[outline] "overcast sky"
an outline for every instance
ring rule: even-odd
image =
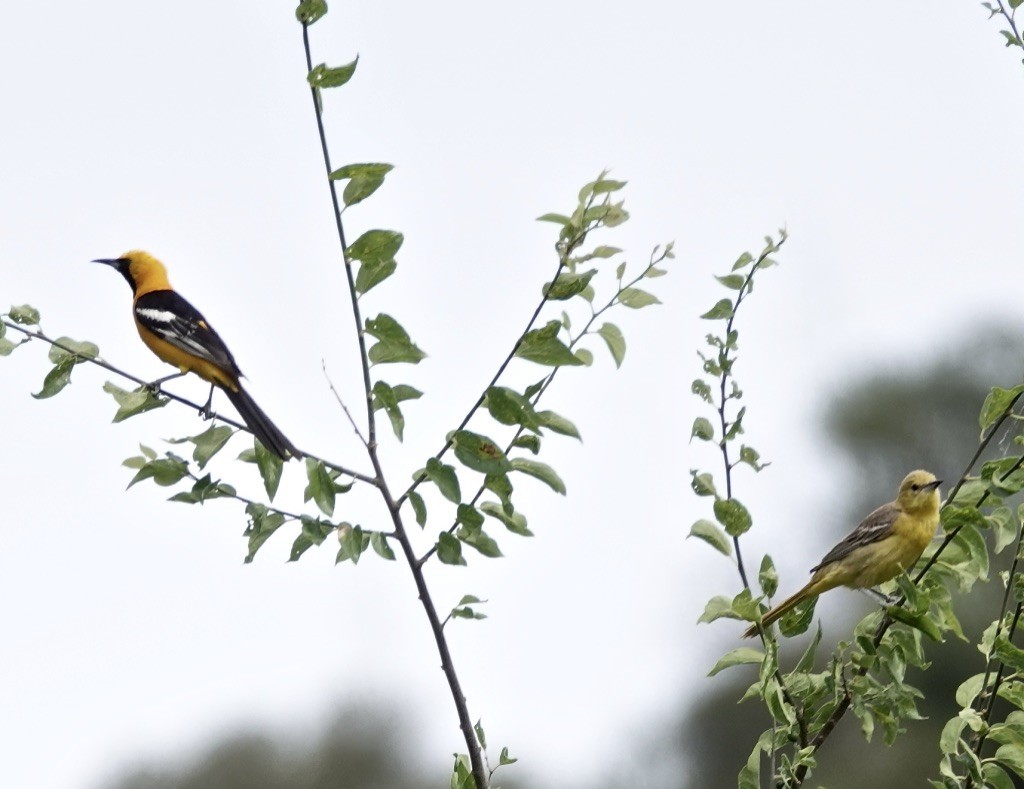
[[[707,597],[738,590],[729,562],[684,535],[708,507],[688,494],[688,469],[717,461],[686,441],[701,404],[688,394],[705,330],[697,316],[725,294],[711,278],[783,225],[792,237],[742,312],[739,380],[748,400],[747,439],[774,463],[762,476],[739,475],[737,494],[755,513],[749,556],[772,546],[787,590],[833,542],[835,524],[805,524],[798,515],[840,491],[853,473],[820,441],[819,416],[829,397],[865,369],[929,359],[984,315],[1018,315],[1022,184],[1015,165],[1024,124],[1023,68],[977,3],[526,3],[337,3],[313,30],[314,62],[361,61],[353,83],[324,97],[334,164],[381,160],[397,166],[381,192],[345,216],[350,237],[377,226],[405,233],[397,276],[365,298],[367,311],[396,315],[430,357],[419,366],[383,370],[386,381],[416,384],[427,396],[408,407],[405,445],[384,436],[382,456],[398,487],[441,445],[517,336],[554,266],[555,228],[533,218],[572,209],[578,188],[605,167],[624,180],[631,222],[603,238],[639,266],[655,244],[675,239],[678,258],[653,288],[665,304],[617,317],[629,347],[621,372],[595,344],[595,367],[561,374],[546,404],[577,422],[585,443],[550,437],[542,453],[568,483],[566,499],[524,479],[518,486],[534,539],[497,534],[506,558],[429,572],[441,609],[468,592],[490,600],[486,622],[453,624],[448,631],[474,719],[482,718],[494,749],[507,744],[539,786],[586,787],[713,681],[703,678],[718,653],[737,644],[737,627],[694,625]],[[342,703],[375,700],[414,711],[424,752],[439,760],[464,747],[436,654],[406,567],[375,560],[335,567],[333,543],[286,565],[291,534],[276,537],[245,567],[244,515],[229,502],[188,509],[149,484],[124,491],[131,472],[119,466],[140,444],[201,431],[196,415],[176,406],[114,426],[104,370],[78,367],[72,387],[55,400],[33,401],[48,366],[41,343],[0,361],[5,516],[0,531],[0,728],[6,785],[66,789],[97,786],[140,758],[174,758],[246,723],[310,730]],[[347,402],[358,403],[361,382],[292,3],[80,3],[10,4],[0,14],[0,71],[3,88],[0,305],[28,302],[41,309],[47,332],[97,341],[105,358],[148,379],[168,373],[136,338],[124,281],[88,261],[142,246],[168,263],[173,281],[217,326],[249,378],[251,392],[299,446],[362,469],[367,465],[323,378],[321,359]],[[372,496],[353,493],[336,516],[384,529]],[[236,438],[219,472],[258,492],[253,470],[228,463],[245,442]],[[293,463],[280,502],[296,505],[304,480]],[[522,361],[511,380],[533,381],[543,370]],[[204,384],[180,380],[173,391],[203,399]]]

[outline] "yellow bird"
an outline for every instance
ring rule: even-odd
[[[192,371],[211,384],[210,397],[203,409],[207,414],[212,403],[213,385],[222,388],[250,430],[269,451],[285,460],[302,455],[252,399],[240,383],[242,373],[224,342],[199,311],[171,287],[165,266],[151,254],[135,249],[116,259],[100,259],[92,261],[111,266],[124,276],[133,290],[133,312],[138,332],[142,340],[159,359],[177,368],[180,372],[154,383],[159,383]]]
[[[867,516],[847,537],[826,554],[819,564],[812,569],[813,577],[802,589],[762,616],[761,625],[766,628],[787,612],[805,600],[837,587],[871,588],[891,579],[913,566],[935,534],[939,521],[940,497],[938,490],[941,481],[928,471],[914,470],[902,480],[896,500],[880,507]],[[754,637],[759,631],[755,623],[744,632],[744,637]]]

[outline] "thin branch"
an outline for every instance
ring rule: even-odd
[[[369,446],[368,442],[362,433],[358,425],[355,421],[351,413],[335,387],[327,371],[326,362],[322,359],[322,370],[329,387],[337,402],[342,409],[360,441],[365,447]]]
[[[461,686],[444,632],[444,628],[432,599],[422,568],[416,560],[415,553],[400,512],[402,500],[395,500],[386,481],[379,457],[376,439],[376,421],[372,403],[372,388],[368,357],[353,269],[348,254],[335,182],[329,178],[332,171],[323,123],[318,89],[311,86],[312,96],[318,131],[330,188],[338,235],[344,258],[352,310],[357,332],[367,409],[368,433],[365,443],[377,485],[391,518],[394,528],[394,537],[400,544],[437,646],[443,672],[448,683],[468,752],[477,789],[487,789],[489,782],[488,770],[470,716],[467,702]],[[307,24],[303,24],[303,41],[308,74],[313,69]]]
[[[219,493],[215,498],[228,498],[233,499],[248,506],[255,505],[265,507],[268,512],[275,512],[281,515],[288,521],[301,521],[303,516],[269,505],[241,495],[236,492],[229,493],[220,488]],[[189,470],[186,475],[195,482],[200,482],[201,478]]]
[[[601,315],[616,304],[622,291],[637,284],[646,277],[649,271],[665,259],[665,252],[655,260],[654,253],[644,270],[626,285],[621,287],[616,293],[603,307],[596,311],[591,307],[591,316],[583,328],[567,345],[571,351],[589,332],[590,328]],[[555,367],[545,378],[530,402],[531,406],[535,406],[548,388],[561,367]],[[512,450],[516,442],[526,429],[523,425],[519,425],[503,451],[506,455]],[[437,551],[437,543],[434,543],[418,561],[421,566],[429,560]],[[485,484],[481,484],[468,503],[472,508],[487,489]],[[447,530],[447,534],[453,534],[460,524],[456,520]],[[497,376],[490,385],[493,386],[497,380]]]
[[[547,293],[544,293],[528,322],[525,329],[521,333],[489,382],[457,427],[451,434],[440,451],[432,457],[437,460],[444,456],[453,445],[455,433],[463,430],[482,405],[489,389],[495,385],[515,356],[527,335],[531,331],[543,309],[550,300]],[[551,283],[556,281],[568,264],[570,254],[586,241],[590,228],[583,228],[579,234],[566,242],[564,251],[560,254],[558,265]],[[404,502],[411,492],[415,491],[419,485],[427,479],[425,474],[417,477],[406,491],[397,499],[400,505]],[[594,197],[592,194],[586,206],[587,211],[592,206]]]
[[[331,179],[332,168],[323,121],[319,89],[312,85],[310,87],[318,131],[331,199],[337,232],[342,251],[347,279],[353,317],[358,341],[366,401],[368,436],[365,442],[368,446],[376,446],[376,424],[375,413],[372,406],[372,386],[364,330],[355,283],[355,276],[349,254],[342,219],[342,214],[335,181]],[[313,71],[308,25],[303,24],[302,28],[307,74]]]
[[[1015,22],[1015,16],[1016,8],[1012,12],[1008,12],[1004,4],[1003,0],[997,0],[999,6],[999,10],[1009,25],[1012,31],[1018,45],[1024,48],[1024,42],[1018,29]]]
[[[150,382],[129,373],[98,357],[92,358],[82,355],[77,351],[47,336],[39,329],[32,331],[16,323],[4,319],[0,319],[4,326],[15,330],[32,339],[37,339],[77,357],[83,362],[93,364],[134,383],[142,387],[150,387]],[[376,486],[377,482],[373,477],[350,469],[345,466],[324,459],[300,449],[303,455],[343,474],[361,482]],[[161,388],[158,393],[168,399],[179,403],[202,415],[205,406]],[[234,428],[253,434],[248,425],[216,413],[215,419]]]

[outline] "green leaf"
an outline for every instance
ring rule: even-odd
[[[498,558],[502,556],[499,546],[494,539],[481,530],[464,529],[460,529],[458,533],[458,538],[475,549],[484,556],[490,558]]]
[[[714,485],[711,473],[701,473],[694,469],[691,469],[691,487],[695,494],[699,496],[717,496],[717,492]]]
[[[725,596],[717,596],[708,601],[703,614],[698,618],[698,623],[708,623],[723,617],[748,621],[753,621],[758,611],[757,603],[755,603],[749,590],[744,590],[735,597],[731,599]]]
[[[395,561],[396,557],[388,542],[387,537],[381,532],[372,532],[370,535],[370,545],[379,556],[386,560]]]
[[[188,475],[188,463],[170,452],[165,458],[150,461],[141,468],[127,486],[129,488],[146,479],[152,479],[158,486],[167,487],[175,484]]]
[[[514,355],[536,363],[549,366],[577,366],[583,364],[557,336],[561,327],[559,321],[551,321],[544,328],[536,329],[526,333],[521,340]]]
[[[57,339],[54,345],[49,346],[48,359],[55,364],[71,359],[76,364],[88,359],[96,359],[99,353],[98,345],[87,341],[80,342],[65,336]]]
[[[327,469],[322,462],[309,457],[304,460],[308,483],[304,491],[304,501],[313,500],[321,511],[329,517],[333,515],[335,504],[336,486]]]
[[[941,632],[935,621],[928,617],[926,613],[917,613],[900,606],[886,606],[886,613],[895,620],[903,623],[920,631],[936,642],[943,641]]]
[[[484,516],[473,506],[466,504],[458,504],[457,511],[456,522],[461,525],[472,531],[478,530],[483,527],[484,520]]]
[[[477,785],[471,770],[470,762],[467,756],[463,754],[456,754],[456,759],[450,783],[450,789],[476,789]]]
[[[313,24],[321,18],[327,13],[327,3],[323,0],[300,0],[295,13],[299,22],[307,26]]]
[[[499,474],[497,475],[486,475],[484,485],[485,489],[495,493],[501,503],[502,509],[508,516],[515,512],[511,502],[511,498],[513,491],[513,486],[507,474]]]
[[[401,233],[390,230],[373,229],[366,232],[348,247],[347,252],[348,257],[361,263],[356,275],[356,291],[361,294],[370,290],[393,274],[397,266],[395,256],[405,240]]]
[[[427,355],[412,342],[409,335],[400,324],[388,315],[381,313],[375,318],[365,320],[365,332],[379,341],[368,349],[368,356],[371,363],[376,364],[405,362],[416,364]]]
[[[596,331],[604,340],[612,356],[617,368],[621,368],[626,350],[626,345],[624,337],[620,329],[614,324],[606,322]]]
[[[486,619],[487,615],[476,611],[472,608],[468,606],[461,606],[452,609],[450,613],[452,618],[458,618],[476,620]]]
[[[713,403],[712,395],[710,386],[704,381],[700,379],[695,379],[691,385],[691,392],[699,397],[707,403]]]
[[[542,481],[558,493],[565,495],[566,491],[564,483],[555,471],[547,464],[524,458],[512,458],[511,463],[512,469],[536,478]]]
[[[1014,789],[1015,785],[1013,781],[1007,773],[998,765],[991,762],[987,762],[982,765],[982,771],[983,785],[988,789]]]
[[[763,558],[760,566],[758,578],[760,587],[763,593],[767,597],[771,597],[775,595],[778,587],[778,575],[772,559],[767,553]]]
[[[426,463],[426,473],[429,479],[436,484],[442,495],[451,502],[458,504],[462,499],[459,481],[454,467],[443,463],[432,457]]]
[[[193,459],[202,470],[210,459],[221,450],[234,433],[233,429],[225,425],[219,426],[212,426],[202,433],[189,439],[195,446],[193,453]]]
[[[543,296],[549,300],[562,301],[567,300],[581,293],[585,290],[596,273],[598,269],[593,269],[583,272],[563,272],[559,274],[553,283],[545,283],[542,289]]]
[[[792,637],[804,633],[812,622],[816,604],[818,597],[812,597],[798,605],[782,616],[778,622],[780,631],[785,637]]]
[[[310,547],[322,544],[328,535],[334,532],[336,527],[328,521],[303,515],[299,518],[301,529],[299,534],[293,542],[289,555],[289,562],[297,561]]]
[[[570,217],[555,213],[546,213],[536,219],[536,221],[556,223],[565,226],[571,223]]]
[[[354,74],[358,61],[358,57],[350,63],[339,67],[331,68],[322,63],[313,68],[308,74],[307,81],[312,87],[320,89],[338,87],[347,83]]]
[[[466,467],[484,474],[503,474],[512,468],[503,451],[489,438],[467,430],[460,430],[453,434],[451,439],[455,456]]]
[[[764,657],[764,652],[759,649],[747,647],[742,647],[731,650],[721,657],[708,674],[709,677],[715,676],[723,670],[736,665],[741,665],[755,663],[760,663]]]
[[[695,537],[704,541],[724,555],[729,556],[732,554],[732,543],[718,525],[707,519],[700,519],[693,524],[689,533],[688,537]]]
[[[75,365],[74,357],[68,356],[52,368],[45,377],[42,388],[38,393],[33,393],[32,397],[39,399],[46,399],[54,396],[61,391],[70,383],[72,370]]]
[[[512,443],[513,447],[526,449],[535,455],[539,452],[541,444],[541,440],[540,436],[533,434],[522,434],[515,439]]]
[[[760,471],[768,465],[768,463],[760,463],[760,456],[758,452],[749,446],[741,445],[740,450],[739,461],[748,465],[756,471]]]
[[[981,692],[985,678],[984,674],[975,674],[962,682],[955,692],[955,698],[956,702],[960,707],[965,708],[972,706],[974,701]]]
[[[408,495],[408,499],[414,511],[415,519],[417,523],[421,528],[425,526],[427,519],[427,512],[425,503],[421,495],[415,491],[411,491]]]
[[[510,757],[508,747],[503,747],[500,752],[499,757],[499,766],[510,765],[517,762],[519,758]]]
[[[728,534],[733,537],[740,536],[750,529],[752,522],[751,516],[745,506],[736,499],[720,499],[715,501],[713,508],[716,518],[723,526]]]
[[[1024,390],[1024,385],[1019,385],[1011,389],[1005,389],[994,386],[985,399],[979,417],[979,424],[982,431],[984,431],[999,419],[1002,414],[1008,410]]]
[[[578,195],[579,203],[584,205],[590,201],[596,195],[609,193],[620,190],[628,183],[624,181],[617,181],[604,178],[605,173],[602,173],[597,180],[588,183],[582,187]]]
[[[282,513],[270,510],[264,505],[254,502],[247,505],[245,512],[250,518],[244,534],[248,540],[248,552],[244,560],[246,564],[251,562],[259,549],[268,538],[286,521]]]
[[[454,565],[466,565],[466,561],[462,556],[461,545],[460,541],[452,535],[446,532],[441,532],[437,544],[437,554],[440,561],[445,564]]]
[[[627,287],[618,293],[618,299],[619,303],[629,308],[638,309],[648,306],[661,303],[657,297],[650,293],[641,289],[633,287]]]
[[[182,491],[170,497],[169,501],[192,504],[201,504],[210,499],[234,496],[236,492],[232,486],[212,479],[210,473],[201,478],[197,479],[189,491]]]
[[[372,406],[375,411],[383,408],[388,416],[395,434],[399,441],[403,440],[405,420],[400,408],[399,403],[405,400],[416,399],[422,396],[422,392],[410,386],[404,385],[393,387],[383,381],[377,381],[374,385],[372,391],[373,395]]]
[[[732,318],[734,313],[732,302],[728,299],[721,299],[713,308],[699,317],[703,319],[714,320],[719,320]]]
[[[1024,46],[1019,37],[1007,30],[1001,30],[1000,33],[1006,38],[1005,47],[1018,46]],[[1019,773],[1023,776],[1024,776],[1024,773]]]
[[[536,412],[542,426],[547,428],[556,433],[573,437],[582,440],[579,432],[574,423],[562,416],[550,410]]]
[[[1011,643],[1005,636],[1000,634],[996,636],[993,653],[996,659],[1002,662],[1011,668],[1017,671],[1024,671],[1024,650]]]
[[[40,312],[30,305],[25,304],[10,307],[8,314],[12,321],[21,325],[38,325],[40,320]]]
[[[488,501],[480,504],[479,509],[487,515],[498,520],[503,523],[508,530],[513,532],[522,536],[533,536],[532,532],[527,528],[527,520],[520,512],[514,512],[508,515],[499,503]]]
[[[709,420],[704,417],[697,417],[694,421],[691,432],[691,441],[695,437],[703,441],[711,441],[714,437],[714,430]]]
[[[158,408],[164,407],[169,401],[168,399],[160,398],[148,387],[143,386],[130,392],[122,389],[110,382],[106,382],[102,389],[113,396],[119,407],[112,421],[117,423],[136,415]]]
[[[591,366],[594,360],[593,353],[589,350],[585,348],[577,348],[574,352],[575,356],[586,366]]]
[[[270,502],[274,499],[278,490],[283,471],[284,461],[275,454],[271,452],[258,441],[254,446],[254,458],[266,492]]]
[[[754,261],[753,256],[748,252],[743,252],[732,267],[732,271],[736,271],[746,267],[748,265]]]
[[[343,201],[347,207],[358,203],[370,196],[383,184],[386,175],[393,169],[392,165],[384,163],[348,164],[329,174],[331,180],[349,180],[343,192]]]
[[[509,425],[518,424],[530,430],[539,431],[541,427],[541,422],[533,406],[526,397],[507,387],[494,386],[488,389],[485,395],[484,404],[488,411],[495,420],[502,424]]]
[[[5,338],[6,326],[1,320],[0,322],[0,357],[8,356],[22,343],[15,343]]]
[[[743,286],[746,280],[745,275],[735,274],[728,274],[730,275],[719,276],[715,276],[716,281],[717,280],[727,288],[734,290],[740,290]]]
[[[336,558],[336,564],[349,559],[353,564],[357,564],[363,552],[370,546],[371,536],[362,530],[360,526],[351,526],[347,524],[341,524],[338,529],[340,548]]]
[[[1013,771],[1018,776],[1024,777],[1024,749],[1017,745],[1002,745],[996,751],[994,756],[996,760]]]

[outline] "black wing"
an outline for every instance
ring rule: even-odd
[[[138,298],[134,306],[134,314],[137,322],[167,342],[186,352],[211,362],[237,376],[242,375],[232,355],[219,335],[207,322],[202,314],[185,299],[174,291],[160,290],[147,293]]]
[[[895,504],[891,503],[878,508],[869,515],[845,538],[825,555],[819,564],[812,568],[812,572],[817,570],[848,555],[856,549],[863,546],[883,539],[891,534],[893,524],[901,511]]]

